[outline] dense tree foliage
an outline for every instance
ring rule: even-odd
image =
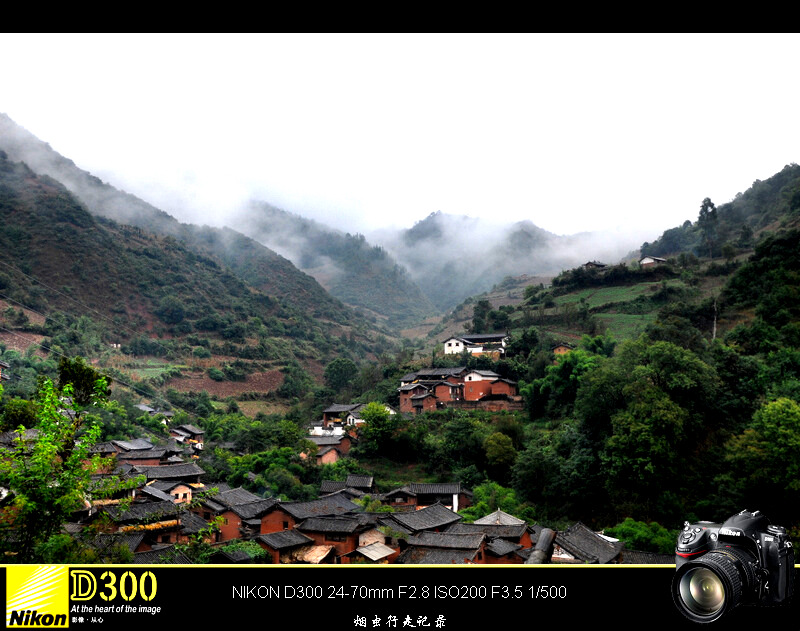
[[[92,455],[91,449],[100,436],[100,428],[90,409],[64,402],[75,398],[72,385],[68,383],[57,389],[49,379],[43,379],[40,385],[35,426],[18,428],[12,445],[0,460],[0,484],[9,490],[0,507],[4,517],[0,521],[0,546],[6,551],[12,552],[16,561],[26,563],[52,560],[62,554],[74,556],[76,541],[61,534],[61,529],[73,512],[83,508],[88,497],[103,498],[124,486],[117,478],[110,478],[99,482],[91,477],[107,463],[97,455]],[[101,407],[106,399],[107,385],[100,377],[90,404]]]

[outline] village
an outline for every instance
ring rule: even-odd
[[[185,547],[202,543],[212,550],[206,561],[216,564],[262,563],[323,564],[515,564],[568,563],[670,563],[668,556],[626,549],[622,542],[593,531],[580,522],[560,531],[522,520],[498,509],[467,524],[459,511],[472,505],[472,491],[458,483],[410,483],[380,494],[373,476],[350,474],[344,481],[322,480],[317,498],[309,501],[283,501],[219,482],[209,482],[198,462],[206,444],[203,429],[191,424],[173,424],[173,413],[140,404],[139,411],[159,419],[170,431],[167,444],[159,447],[148,439],[114,440],[95,444],[92,450],[112,464],[96,474],[98,481],[108,475],[140,483],[110,499],[92,500],[63,531],[77,535],[96,525],[92,543],[101,559],[106,551],[127,549],[135,563],[192,564]],[[427,411],[445,409],[522,410],[516,383],[487,370],[475,370],[462,367],[424,369],[403,376],[398,385],[399,410],[384,404],[387,414],[417,415]],[[315,465],[329,464],[347,456],[365,422],[361,415],[365,403],[335,403],[324,409],[321,419],[308,423],[306,439],[316,446]],[[503,353],[508,336],[497,334],[449,338],[444,344],[445,354],[486,353],[498,358]],[[0,449],[15,449],[16,431],[0,434]],[[264,552],[256,555],[241,546],[230,545],[239,542],[253,542]],[[33,441],[36,430],[28,430]]]

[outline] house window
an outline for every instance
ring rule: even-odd
[[[328,534],[324,536],[327,541],[339,542],[343,542],[347,540],[345,535],[335,534]]]
[[[282,526],[284,530],[288,530],[289,528],[289,522],[287,521],[283,521],[282,524]]]
[[[169,543],[170,541],[170,535],[166,534],[167,535],[162,535],[160,539],[161,541],[161,543]]]

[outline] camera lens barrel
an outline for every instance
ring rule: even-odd
[[[712,551],[700,558],[683,564],[673,578],[672,594],[678,609],[688,618],[697,622],[710,622],[716,620],[739,604],[755,583],[755,574],[747,554],[735,549],[726,548]]]

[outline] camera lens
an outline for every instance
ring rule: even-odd
[[[745,587],[750,588],[754,583],[753,571],[745,554],[737,551],[727,549],[713,551],[696,560],[690,561],[682,565],[673,577],[673,597],[677,606],[686,617],[698,622],[712,622],[736,606],[741,599]]]
[[[692,569],[682,576],[679,585],[680,596],[687,607],[696,614],[703,616],[710,616],[718,612],[725,602],[725,588],[719,576],[709,569],[701,567]]]

